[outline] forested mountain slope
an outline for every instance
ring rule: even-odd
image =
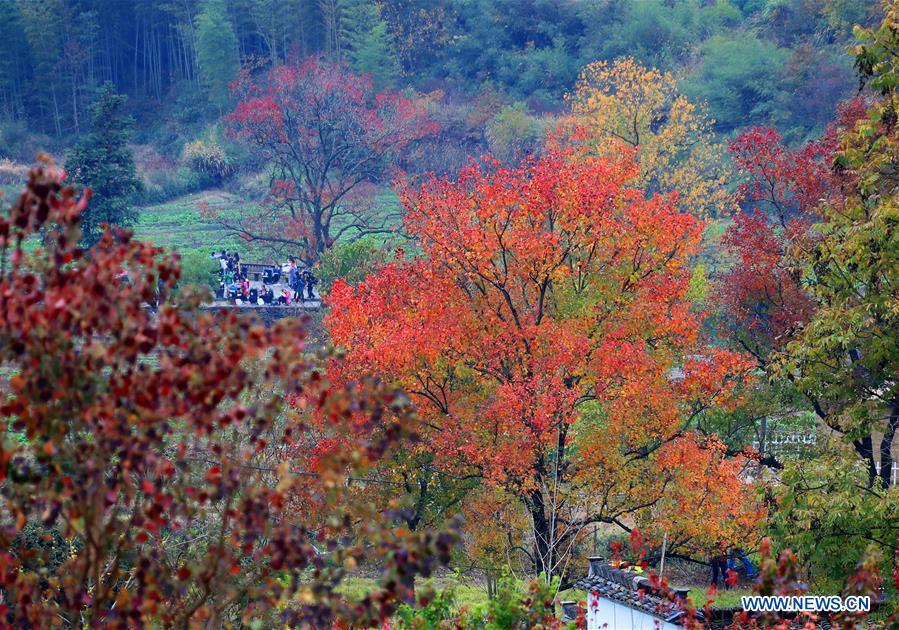
[[[646,65],[675,73],[689,95],[707,101],[722,133],[753,124],[775,125],[795,140],[823,127],[838,100],[851,92],[856,83],[845,49],[854,23],[874,23],[878,3],[859,0],[391,0],[375,3],[364,0],[184,0],[180,1],[60,0],[4,0],[0,5],[0,110],[6,125],[18,123],[57,139],[85,130],[94,87],[106,81],[130,97],[139,128],[154,136],[168,119],[188,126],[209,120],[216,114],[239,58],[247,67],[317,54],[348,61],[357,71],[374,73],[378,85],[457,94],[466,98],[521,100],[534,112],[559,111],[582,66],[595,60],[631,56]],[[21,153],[25,148],[10,147],[15,129],[5,129],[2,152]]]

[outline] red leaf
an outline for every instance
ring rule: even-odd
[[[205,477],[207,482],[211,484],[218,484],[221,480],[221,468],[218,466],[212,466],[207,472]]]

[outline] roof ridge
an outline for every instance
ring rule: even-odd
[[[684,600],[670,598],[674,591],[670,589],[664,589],[654,585],[648,577],[611,566],[600,557],[591,557],[588,575],[575,582],[574,587],[613,600],[626,606],[654,616],[662,620],[672,622],[684,614]]]

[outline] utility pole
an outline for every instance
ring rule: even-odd
[[[661,554],[659,573],[659,580],[661,581],[663,575],[666,550],[667,542],[667,532],[663,533],[663,538]]]

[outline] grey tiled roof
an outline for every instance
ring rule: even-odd
[[[611,567],[600,558],[590,558],[589,574],[574,583],[575,588],[590,593],[596,590],[601,597],[643,612],[675,625],[682,625],[686,615],[683,606],[687,591],[683,589],[670,589],[664,590],[653,587],[649,579]],[[733,617],[740,609],[719,609],[713,608],[709,610],[695,610],[695,620],[699,622],[700,627],[710,630],[725,630],[733,627]],[[804,627],[804,623],[797,619],[787,619],[787,623],[790,630]],[[833,627],[825,618],[816,622],[821,630],[829,630]]]
[[[662,620],[677,624],[684,614],[683,599],[672,598],[673,591],[664,591],[653,587],[647,578],[613,568],[598,558],[591,558],[589,574],[576,581],[574,587],[589,593],[596,591],[600,596],[654,616]]]

